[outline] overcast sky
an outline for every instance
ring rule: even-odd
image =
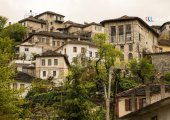
[[[163,22],[170,21],[170,0],[0,0],[0,15],[5,16],[9,18],[9,21],[16,22],[24,18],[24,16],[28,14],[31,9],[35,14],[37,14],[46,11],[52,11],[61,14],[66,15],[65,20],[70,20],[81,23],[88,22],[99,22],[106,19],[111,19],[119,17],[125,15],[132,16],[136,16],[140,17],[145,20],[146,15],[147,16],[152,16],[155,21],[157,22],[148,23],[151,24],[162,24]]]

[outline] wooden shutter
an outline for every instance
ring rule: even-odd
[[[139,109],[143,108],[143,99],[141,97],[139,100]]]

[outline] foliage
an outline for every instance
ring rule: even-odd
[[[147,58],[143,58],[139,60],[135,60],[135,59],[130,62],[129,65],[130,70],[134,76],[135,77],[142,83],[144,84],[150,82],[151,82],[152,77],[153,77],[155,72],[154,65],[150,63],[150,62]]]
[[[65,89],[64,90],[65,95],[63,97],[63,101],[62,105],[63,107],[60,111],[59,113],[60,119],[71,120],[93,120],[94,117],[96,117],[96,113],[99,112],[99,111],[96,106],[92,101],[90,98],[91,94],[90,93],[91,90],[94,86],[93,81],[92,83],[89,77],[86,78],[84,75],[85,74],[90,70],[90,68],[89,66],[85,66],[81,64],[80,63],[79,65],[77,60],[76,64],[72,65],[70,72],[69,79],[69,81],[68,81]],[[99,114],[97,119],[101,119],[99,118],[102,117],[102,113],[100,116]],[[101,112],[103,111],[101,110],[100,110]]]
[[[16,43],[17,42],[20,42],[25,38],[26,34],[26,28],[21,25],[22,24],[16,23],[11,25],[10,25],[6,27],[3,29],[2,30],[0,33],[0,36],[3,37],[9,37],[10,39],[14,39]]]
[[[6,23],[7,23],[7,18],[2,16],[0,16],[0,31],[4,28]]]
[[[13,119],[17,118],[20,111],[20,110],[17,105],[18,103],[17,98],[17,94],[16,96],[15,91],[10,88],[10,86],[13,82],[13,78],[15,74],[14,66],[11,64],[9,64],[11,60],[13,57],[13,41],[11,39],[7,38],[0,38],[0,119]]]
[[[168,73],[165,73],[164,77],[165,81],[166,82],[170,83],[170,72],[166,72]]]

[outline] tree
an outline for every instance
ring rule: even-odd
[[[7,18],[2,16],[0,16],[0,32],[3,28],[4,29],[5,26],[7,22]]]
[[[100,118],[101,114],[99,115],[95,114],[98,113],[99,113],[99,110],[93,102],[90,97],[91,97],[91,87],[92,89],[95,85],[94,82],[91,82],[92,78],[89,77],[90,74],[88,74],[90,70],[90,68],[84,60],[82,63],[82,59],[76,58],[74,64],[71,66],[70,71],[70,75],[69,73],[67,84],[65,84],[65,87],[63,91],[63,97],[62,108],[59,113],[60,119],[69,120],[93,120],[95,116],[95,118],[96,120],[100,120]],[[97,115],[96,117],[95,115]]]
[[[111,85],[114,78],[112,75],[113,73],[113,68],[115,64],[116,59],[121,56],[121,52],[115,49],[113,45],[108,43],[107,39],[107,35],[105,34],[96,34],[93,39],[93,40],[96,44],[98,46],[98,50],[99,56],[98,61],[97,59],[95,63],[96,77],[96,81],[98,89],[100,88],[98,87],[102,87],[104,92],[105,103],[106,109],[106,120],[110,120],[110,103],[111,89]]]
[[[11,89],[10,85],[12,85],[14,76],[15,76],[15,70],[14,66],[9,62],[12,60],[14,54],[13,53],[13,41],[11,39],[7,38],[0,38],[0,119],[17,119],[18,116],[20,112],[19,106],[18,108],[17,104],[18,102],[17,97],[18,97],[14,90]]]
[[[130,71],[132,72],[133,76],[137,78],[141,83],[146,85],[146,104],[150,104],[150,89],[149,85],[152,81],[153,82],[155,72],[154,65],[150,63],[150,62],[147,58],[143,58],[139,60],[132,60],[129,64]]]
[[[16,43],[17,42],[21,42],[25,37],[27,32],[26,33],[26,28],[21,25],[22,24],[16,23],[11,25],[10,25],[2,29],[0,33],[0,37],[9,37],[10,39],[14,39]]]

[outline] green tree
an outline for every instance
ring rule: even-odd
[[[10,86],[13,82],[13,79],[15,74],[15,70],[14,66],[9,62],[12,60],[14,54],[13,53],[13,41],[11,39],[7,38],[0,38],[0,119],[8,120],[13,119],[17,119],[18,116],[20,112],[19,106],[18,108],[17,104],[18,102],[17,97],[18,97],[15,91],[10,88]]]
[[[62,108],[59,114],[60,118],[60,119],[71,120],[91,120],[96,119],[94,120],[100,120],[102,116],[102,111],[103,110],[99,110],[90,98],[92,93],[91,94],[91,89],[95,86],[94,82],[90,81],[93,79],[89,77],[91,75],[89,74],[90,68],[85,62],[83,59],[83,63],[78,57],[76,60],[75,58],[75,63],[71,66],[70,71],[70,73],[68,77],[68,81],[66,82],[65,87],[63,91],[64,95],[63,94],[63,99]],[[97,115],[97,113],[101,113],[100,115]],[[95,115],[95,118],[94,117]]]
[[[5,26],[7,22],[7,18],[2,16],[0,16],[0,32],[3,28],[4,29]]]
[[[99,58],[95,62],[96,77],[96,81],[98,89],[101,87],[103,88],[106,111],[106,120],[110,120],[110,105],[111,89],[112,81],[117,82],[113,76],[113,69],[115,65],[116,59],[121,56],[121,52],[115,49],[113,45],[108,43],[107,39],[107,35],[105,34],[96,34],[93,39],[93,40],[96,44],[98,47]]]
[[[11,25],[10,25],[2,29],[0,33],[0,37],[9,37],[10,39],[14,39],[16,43],[17,42],[21,42],[25,37],[27,32],[26,33],[26,28],[21,25],[22,24],[16,23]]]
[[[146,85],[146,90],[145,88],[146,94],[146,104],[150,104],[150,89],[149,84],[153,82],[155,74],[155,70],[154,65],[150,63],[150,62],[147,58],[143,58],[139,60],[132,60],[129,65],[130,71],[131,71],[133,76],[137,78],[135,79],[138,79],[141,83]]]

